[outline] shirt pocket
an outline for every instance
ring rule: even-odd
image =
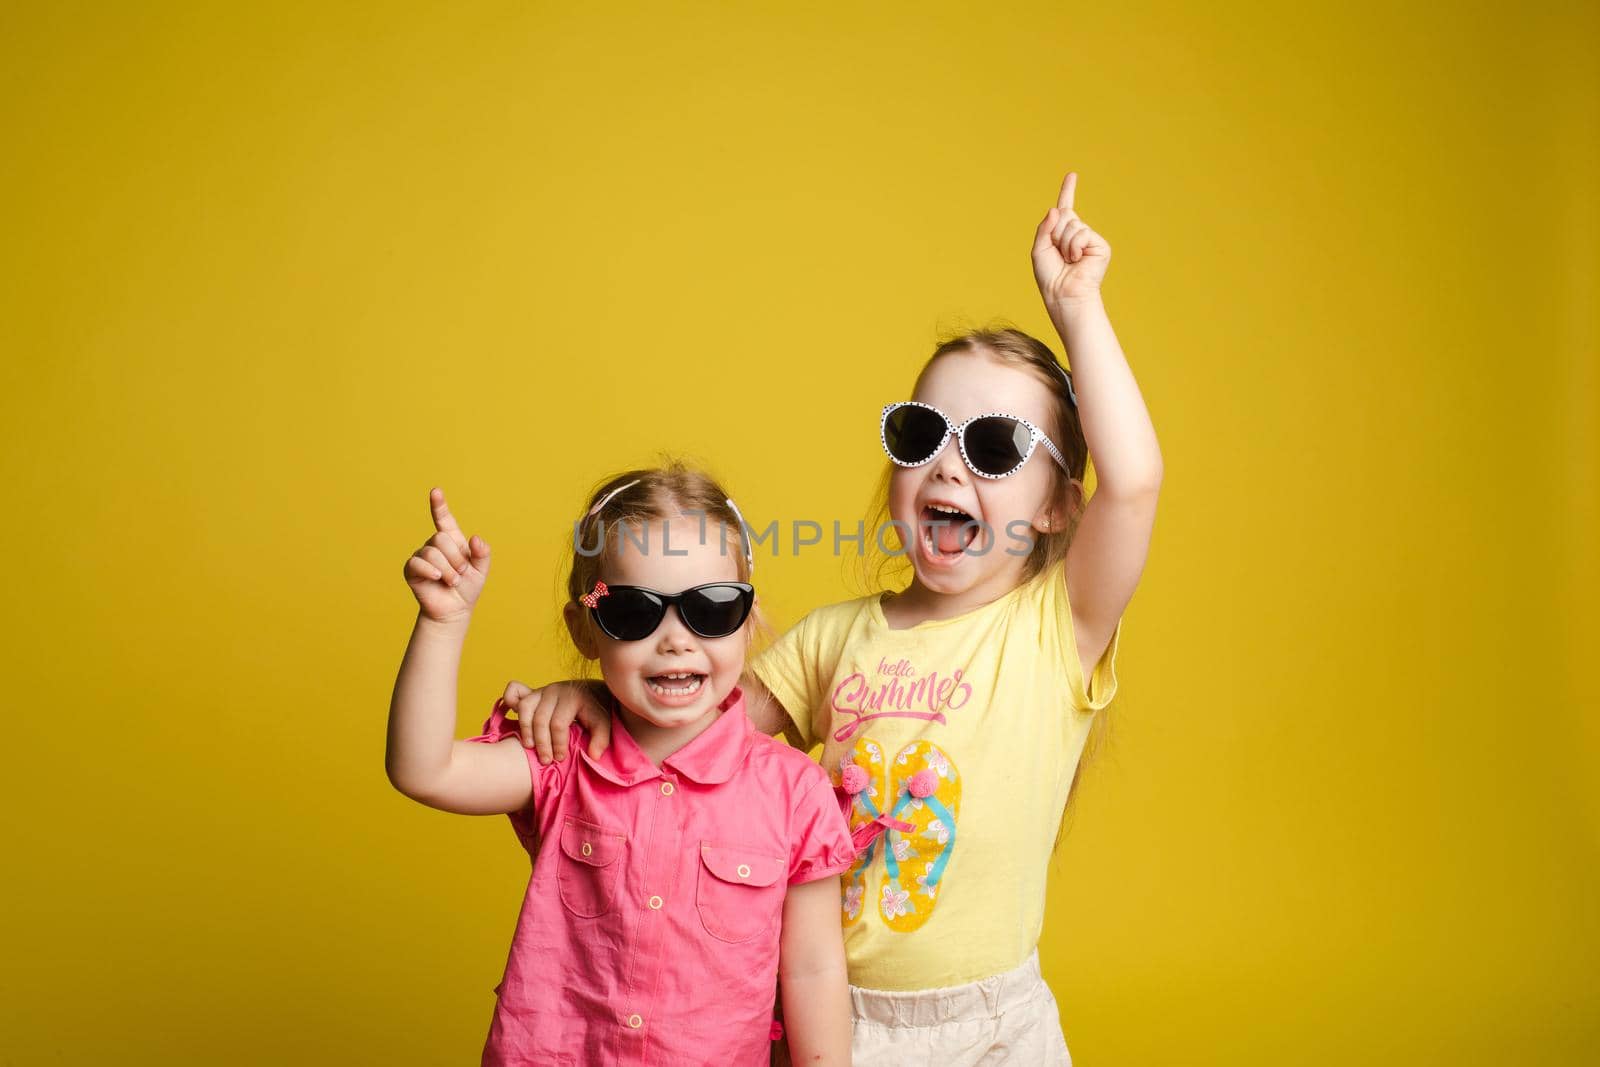
[[[696,902],[702,925],[711,936],[723,941],[736,943],[750,940],[771,928],[780,915],[786,887],[782,881],[787,859],[744,846],[702,843]]]
[[[557,875],[558,891],[563,905],[574,915],[585,918],[600,916],[610,909],[622,865],[618,860],[626,850],[627,839],[624,835],[572,817],[565,817],[561,831],[559,865]]]

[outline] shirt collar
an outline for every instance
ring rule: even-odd
[[[728,780],[742,765],[753,741],[754,728],[746,713],[742,690],[737,685],[718,706],[720,713],[716,720],[688,744],[663,760],[663,766],[701,784],[719,784]],[[579,757],[600,776],[618,785],[629,786],[661,776],[662,772],[644,753],[619,718],[614,718],[610,746],[598,757],[589,756],[586,743],[579,746]]]

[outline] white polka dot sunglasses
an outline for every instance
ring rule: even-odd
[[[941,452],[948,438],[955,435],[962,459],[973,473],[988,479],[1004,478],[1020,470],[1033,453],[1036,444],[1042,443],[1054,461],[1070,474],[1070,468],[1061,452],[1045,433],[1026,420],[1005,413],[984,413],[956,425],[939,409],[920,402],[907,401],[885,405],[880,422],[880,438],[885,451],[894,464],[910,468],[925,465]]]

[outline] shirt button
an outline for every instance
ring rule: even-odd
[[[630,1015],[627,1020],[627,1023],[630,1028],[638,1029],[642,1026],[643,1020],[639,1014],[635,1013]]]
[[[591,855],[593,850],[591,844],[587,842],[584,842],[581,847],[581,854],[587,857]]]
[[[648,906],[653,910],[659,910],[663,905],[663,901],[661,897],[657,895],[649,897]]]
[[[750,868],[746,865],[741,864],[737,869],[737,873],[740,878],[747,878],[750,874]]]
[[[662,795],[669,796],[673,794],[675,790],[673,783],[669,782],[663,782],[660,788]]]

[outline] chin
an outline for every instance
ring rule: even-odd
[[[685,726],[698,721],[716,705],[702,701],[688,707],[661,708],[655,705],[646,697],[634,713],[654,727],[669,729]]]
[[[939,557],[930,555],[926,545],[920,538],[912,554],[913,567],[921,584],[930,590],[945,593],[961,592],[975,584],[981,577],[983,558],[975,554],[962,553],[953,557]]]
[[[929,591],[944,595],[956,595],[965,593],[986,583],[1002,572],[1004,568],[991,558],[996,550],[992,547],[987,555],[974,554],[964,555],[954,562],[928,561],[919,553],[913,560],[915,572],[922,586]]]
[[[953,572],[947,568],[931,572],[918,568],[917,572],[921,585],[928,591],[944,595],[953,595],[965,592],[978,584],[978,575],[970,572]]]

